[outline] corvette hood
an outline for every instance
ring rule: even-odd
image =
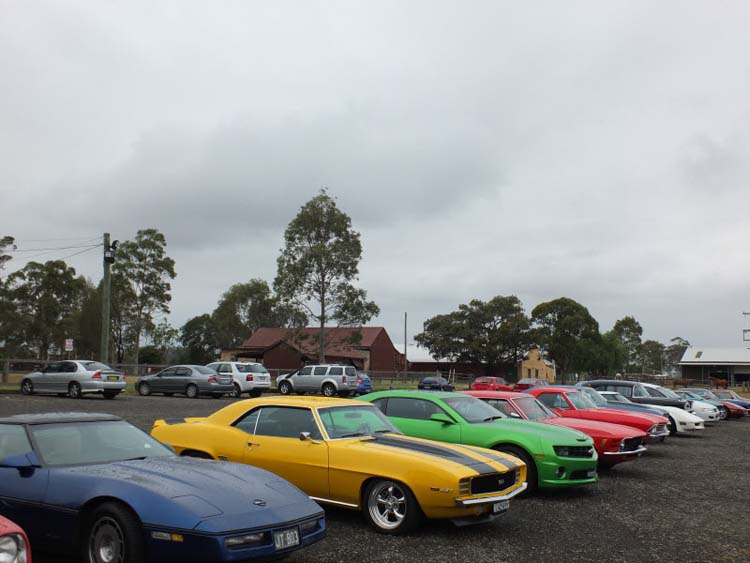
[[[175,456],[60,469],[54,470],[54,480],[59,482],[57,487],[51,480],[50,489],[54,504],[75,505],[74,497],[80,497],[84,491],[88,498],[105,495],[123,499],[134,507],[144,523],[162,525],[213,532],[219,532],[265,526],[313,516],[321,511],[320,507],[292,484],[271,473],[254,467],[224,462],[215,462]]]
[[[605,437],[609,439],[620,439],[633,436],[644,433],[635,428],[618,424],[606,422],[591,420],[562,417],[557,417],[543,420],[547,423],[574,429],[594,437]]]

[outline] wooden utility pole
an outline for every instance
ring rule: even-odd
[[[110,247],[110,233],[104,233],[103,238],[103,271],[102,294],[102,319],[101,340],[100,359],[102,363],[109,364],[109,359],[110,316],[111,306],[111,285],[110,270],[111,264],[114,260],[114,254]]]
[[[404,314],[404,373],[406,377],[408,377],[407,344],[407,311]]]

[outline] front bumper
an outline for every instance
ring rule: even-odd
[[[676,428],[678,433],[682,432],[686,432],[706,429],[703,421],[700,422],[678,421],[676,423]]]
[[[628,459],[634,456],[639,456],[646,452],[647,448],[645,446],[641,446],[636,449],[628,451],[617,451],[607,452],[609,451],[602,452],[602,455],[607,456],[607,462],[610,462],[614,460],[618,457],[622,458],[623,460]]]
[[[547,456],[543,459],[537,459],[538,485],[540,489],[556,489],[595,483],[598,479],[597,469],[598,461],[598,455],[591,458],[567,458],[552,456]]]
[[[486,504],[491,504],[502,501],[509,500],[525,491],[527,488],[527,483],[523,482],[520,487],[504,495],[497,495],[488,497],[484,497],[467,499],[456,499],[455,501],[457,506],[465,507],[466,506],[472,506]]]

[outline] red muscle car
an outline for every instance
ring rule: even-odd
[[[22,561],[26,563],[31,563],[32,561],[30,545],[26,534],[18,525],[0,515],[0,561],[7,561],[11,562]]]
[[[636,459],[646,450],[645,443],[648,438],[647,433],[628,426],[578,418],[563,417],[552,412],[534,397],[527,393],[486,391],[466,391],[465,393],[483,400],[511,418],[519,418],[571,428],[591,436],[598,453],[600,466],[608,467],[624,461]]]
[[[512,387],[501,377],[477,377],[472,383],[470,387],[471,390],[480,390],[503,391],[511,391]]]
[[[571,388],[552,386],[528,389],[527,393],[532,395],[558,415],[565,417],[605,422],[632,427],[648,433],[650,442],[655,440],[662,441],[669,434],[668,425],[668,419],[662,416],[605,408],[598,408],[581,392]]]

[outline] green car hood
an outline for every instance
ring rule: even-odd
[[[593,441],[588,435],[573,429],[555,426],[550,424],[521,420],[498,419],[493,422],[469,424],[468,427],[477,429],[483,432],[496,432],[499,430],[508,432],[525,434],[530,437],[534,436],[553,445],[592,445]]]

